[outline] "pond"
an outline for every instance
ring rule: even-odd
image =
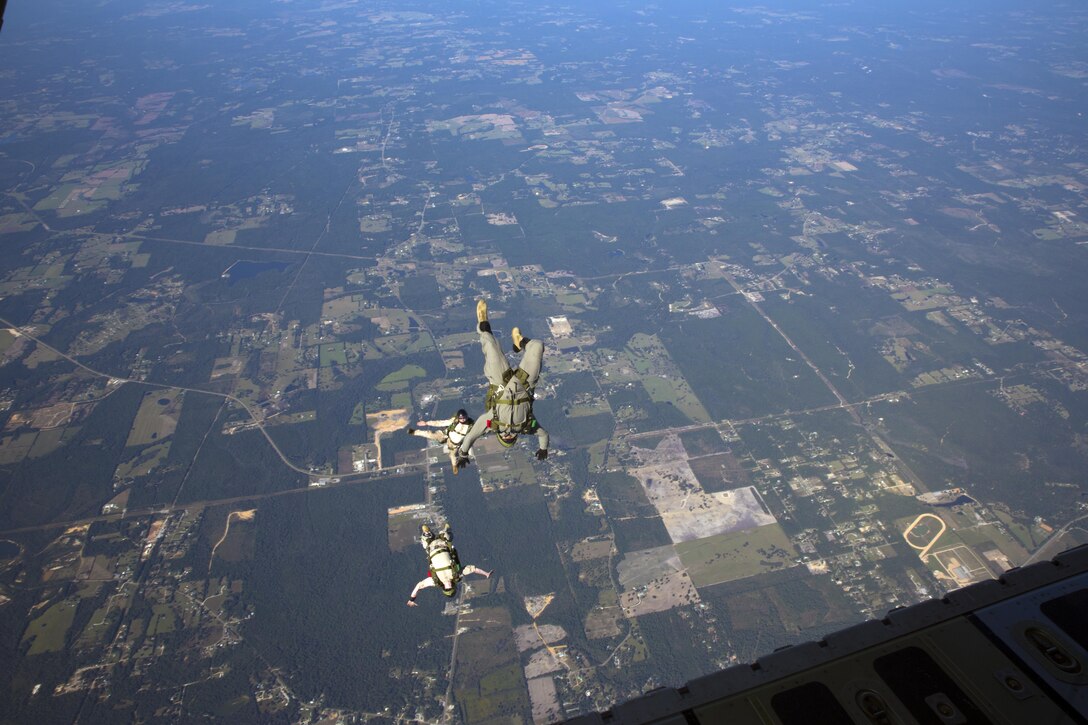
[[[263,272],[270,271],[282,272],[292,265],[286,262],[238,260],[223,272],[221,276],[229,280],[231,285],[243,279],[252,278]]]

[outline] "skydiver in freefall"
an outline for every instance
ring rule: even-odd
[[[416,608],[416,596],[421,589],[436,587],[449,599],[457,595],[457,584],[467,575],[477,573],[488,579],[492,574],[473,565],[469,565],[462,568],[455,548],[452,542],[452,534],[447,522],[436,536],[427,524],[422,525],[420,542],[427,554],[429,563],[428,576],[416,584],[407,602],[407,606]]]
[[[476,440],[490,431],[495,432],[501,445],[512,447],[520,434],[536,433],[538,444],[536,455],[537,460],[545,460],[548,455],[549,436],[533,416],[534,393],[542,365],[543,342],[523,336],[517,326],[511,332],[514,352],[524,352],[517,368],[512,369],[493,334],[488,318],[486,300],[477,301],[478,332],[485,360],[484,373],[489,383],[484,412],[475,422],[461,443],[457,452],[458,460],[465,459]]]
[[[464,409],[459,409],[453,417],[449,419],[432,421],[421,421],[416,424],[418,428],[407,428],[408,434],[427,438],[444,444],[450,459],[454,475],[469,462],[467,458],[459,458],[457,452],[459,447],[474,423]],[[419,428],[439,428],[439,430],[420,430]]]

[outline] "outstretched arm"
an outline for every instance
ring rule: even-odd
[[[475,420],[474,424],[460,444],[459,449],[461,456],[467,456],[474,442],[486,432],[491,416],[491,411],[487,411]]]
[[[434,581],[430,576],[418,582],[413,590],[407,602],[407,606],[412,607],[418,606],[415,601],[418,592],[422,589],[434,586]]]
[[[487,571],[479,568],[474,565],[468,565],[463,568],[462,573],[463,575],[467,575],[475,573],[480,575],[485,578],[489,578],[492,572]]]
[[[538,440],[538,449],[546,451],[549,445],[549,435],[543,427],[539,427],[539,423],[536,432]]]
[[[454,418],[431,421],[420,421],[415,425],[418,427],[424,427],[445,428],[452,424]]]

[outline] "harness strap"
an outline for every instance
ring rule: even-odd
[[[505,370],[502,376],[502,385],[489,384],[485,407],[490,409],[497,405],[515,405],[534,402],[534,393],[529,387],[529,378],[528,373],[520,368],[514,368]],[[525,389],[514,397],[507,394],[509,390],[507,384],[515,377]]]
[[[513,406],[524,403],[529,403],[534,401],[534,398],[530,395],[526,395],[524,396],[519,396],[516,398],[501,398],[494,401],[493,405],[502,405]]]

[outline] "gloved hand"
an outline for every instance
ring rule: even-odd
[[[541,461],[546,460],[548,456],[548,453],[547,449],[538,449],[536,452],[536,458]]]

